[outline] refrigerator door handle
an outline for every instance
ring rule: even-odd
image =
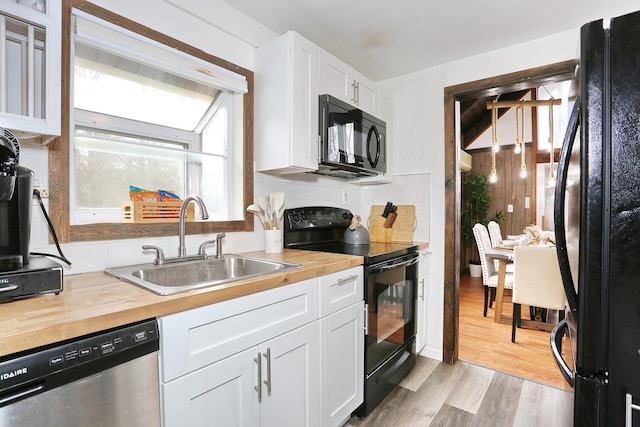
[[[551,333],[550,339],[552,352],[555,359],[565,380],[569,383],[571,387],[574,387],[575,379],[575,375],[572,369],[568,365],[561,354],[562,342],[566,330],[568,332],[569,323],[568,323],[567,319],[563,319],[560,323],[558,323]]]
[[[569,121],[568,127],[563,142],[558,167],[557,182],[555,191],[554,216],[554,228],[558,261],[563,284],[568,304],[573,315],[574,319],[578,320],[578,300],[571,272],[567,250],[567,246],[565,226],[565,192],[570,158],[574,142],[580,123],[580,98],[578,97],[575,101]]]

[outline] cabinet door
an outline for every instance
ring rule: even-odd
[[[427,336],[427,315],[426,311],[427,307],[427,300],[426,295],[428,283],[428,271],[429,253],[425,251],[421,251],[418,269],[418,290],[416,314],[417,314],[416,352],[419,353],[426,344]]]
[[[352,78],[355,82],[355,103],[358,108],[372,115],[376,116],[378,111],[378,95],[375,83],[364,76],[356,72],[355,71]]]
[[[353,78],[352,76],[353,72],[352,68],[323,49],[319,49],[319,94],[329,94],[354,106],[355,96],[355,90]]]
[[[361,301],[320,320],[321,338],[321,355],[322,391],[321,406],[322,426],[331,427],[340,426],[363,401],[364,375],[364,301]]]
[[[255,141],[254,148],[255,152],[256,170],[276,174],[284,174],[317,170],[318,163],[318,60],[318,47],[292,30],[285,34],[258,48],[255,57]]]
[[[61,18],[62,8],[60,0],[43,0],[30,2],[0,1],[0,43],[4,46],[0,50],[0,56],[5,63],[0,70],[0,97],[0,116],[2,127],[17,131],[16,135],[19,139],[23,136],[20,131],[24,132],[28,138],[37,135],[45,141],[49,140],[48,136],[60,136],[61,58]]]
[[[260,411],[261,427],[279,427],[286,426],[307,427],[320,426],[320,375],[319,322],[316,321],[266,342],[259,347],[262,354],[262,399]]]
[[[165,384],[161,384],[162,404],[162,418],[164,427],[191,427],[216,425],[223,426],[237,426],[250,427],[259,425],[259,405],[256,388],[257,378],[257,366],[256,361],[259,348],[254,347]]]

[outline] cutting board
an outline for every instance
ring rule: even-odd
[[[412,242],[416,218],[415,217],[415,205],[397,205],[397,216],[392,228],[384,228],[383,226],[386,219],[381,216],[385,207],[384,205],[372,205],[369,220],[369,227],[370,241],[375,242]]]

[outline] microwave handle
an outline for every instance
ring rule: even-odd
[[[372,167],[376,167],[380,157],[381,151],[381,141],[379,133],[375,125],[372,125],[368,132],[367,141],[367,156],[370,163]],[[375,134],[376,142],[376,152],[375,159],[371,159],[371,153],[370,149],[371,141],[372,134]]]

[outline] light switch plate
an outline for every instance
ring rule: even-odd
[[[513,206],[512,204],[508,204],[507,207],[507,212],[509,213],[513,213]]]

